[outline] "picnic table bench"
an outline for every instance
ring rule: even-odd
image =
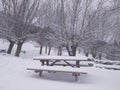
[[[34,57],[33,60],[39,60],[41,62],[41,66],[37,68],[27,68],[27,70],[31,70],[36,72],[37,74],[39,71],[39,75],[42,76],[42,72],[44,71],[45,73],[45,71],[48,72],[59,72],[68,73],[72,73],[72,75],[73,75],[75,80],[77,81],[78,80],[78,76],[80,76],[80,74],[88,74],[85,72],[80,71],[80,67],[79,69],[80,66],[80,62],[83,61],[88,61],[88,58],[87,57],[83,57],[82,55],[82,57],[68,56],[37,56],[39,57]],[[59,66],[54,66],[57,65],[58,65],[57,62],[64,62],[64,64],[59,64],[62,65],[61,67],[60,65],[59,68],[56,68]],[[62,66],[70,66],[68,70],[68,67],[62,67]],[[75,62],[75,64],[74,65],[70,62]],[[72,68],[75,67],[77,68]]]
[[[54,67],[48,66],[42,66],[38,68],[27,68],[27,70],[31,70],[37,72],[35,73],[39,73],[39,76],[42,76],[43,70],[45,73],[45,71],[50,73],[51,72],[55,72],[53,73],[59,72],[68,73],[72,73],[73,76],[75,81],[78,81],[78,76],[80,76],[80,74],[88,74],[85,72],[83,72],[79,70],[76,68],[72,68],[68,67],[70,68],[63,67],[59,67],[53,66]]]

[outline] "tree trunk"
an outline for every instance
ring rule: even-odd
[[[41,44],[40,49],[40,53],[38,54],[42,54],[42,52],[43,46]]]
[[[76,56],[76,54],[77,46],[73,45],[75,46],[71,46],[72,52],[72,56]]]
[[[59,47],[58,50],[58,56],[61,56],[62,54],[62,47]]]
[[[47,45],[45,48],[45,53],[47,53]]]
[[[50,54],[52,47],[49,47],[48,55],[50,55]]]
[[[93,58],[96,58],[97,54],[97,53],[96,49],[92,49],[91,54]]]
[[[95,58],[96,58],[96,54],[94,53],[92,53],[92,57]]]
[[[62,54],[62,47],[60,47],[60,57]]]
[[[67,51],[69,56],[72,56],[71,53],[70,49],[69,51],[69,46],[66,46]]]
[[[98,55],[98,59],[101,60],[102,58],[102,53],[99,53]]]
[[[59,56],[59,48],[58,51],[57,55]]]
[[[85,56],[88,57],[89,53],[87,52],[86,51]]]
[[[9,47],[7,53],[10,54],[11,54],[12,48],[13,50],[14,42],[12,41],[10,41]]]
[[[23,42],[18,42],[17,46],[17,50],[16,51],[15,56],[19,57],[20,53],[22,48]]]
[[[79,55],[81,53],[81,49],[79,47]]]
[[[71,51],[70,51],[68,46],[66,47],[68,52],[69,56],[76,56],[76,54],[77,46],[73,45],[75,46],[71,46]]]

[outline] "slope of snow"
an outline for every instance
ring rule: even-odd
[[[40,67],[40,62],[38,61],[33,60],[33,56],[38,56],[39,50],[29,43],[27,43],[23,46],[23,50],[27,51],[26,52],[25,54],[23,53],[22,53],[20,58],[14,57],[13,55],[9,55],[0,53],[0,90],[120,90],[120,71],[110,70],[105,69],[101,69],[94,67],[81,67],[80,70],[89,73],[86,75],[81,75],[79,78],[78,82],[74,82],[73,78],[71,74],[63,73],[49,73],[45,72],[42,77],[38,77],[40,76],[36,73],[35,72],[26,70],[26,68],[31,67]],[[4,43],[3,47],[6,49],[8,44],[6,44]],[[13,51],[14,53],[14,50]]]

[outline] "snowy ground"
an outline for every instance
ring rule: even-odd
[[[120,71],[118,70],[111,70],[96,68],[95,66],[93,67],[84,67],[79,69],[85,70],[88,74],[86,75],[81,75],[78,82],[74,82],[72,78],[73,78],[71,74],[59,73],[54,73],[56,74],[50,73],[44,73],[42,77],[42,78],[38,76],[39,75],[31,71],[27,71],[26,68],[34,66],[35,67],[36,65],[36,67],[40,66],[40,62],[38,61],[34,61],[31,59],[35,56],[38,56],[39,50],[40,49],[33,47],[35,46],[30,43],[28,43],[23,46],[23,50],[27,51],[26,52],[25,54],[23,53],[22,53],[20,58],[15,57],[12,55],[8,55],[1,53],[0,54],[0,90],[49,90],[47,89],[52,90],[120,90]],[[6,42],[1,41],[0,44],[0,49],[7,49],[8,45]],[[56,51],[52,52],[54,54],[55,52]],[[13,53],[14,55],[14,51],[13,49]]]

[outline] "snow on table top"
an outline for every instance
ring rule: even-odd
[[[36,56],[38,57],[33,57],[34,60],[67,60],[71,61],[76,60],[88,60],[88,57],[82,56]]]

